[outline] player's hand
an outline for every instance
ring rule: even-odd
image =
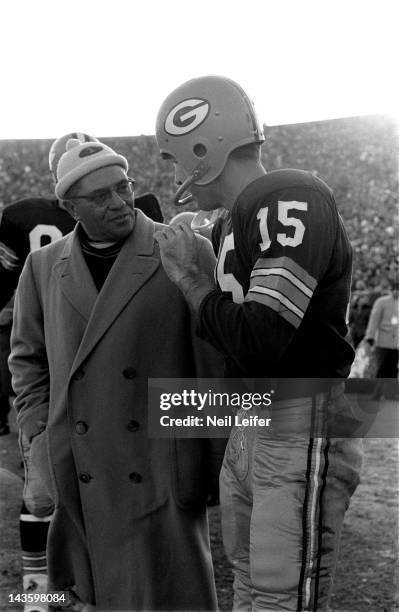
[[[199,273],[199,265],[198,242],[193,231],[185,224],[179,224],[173,227],[168,226],[156,232],[154,236],[159,245],[160,249],[161,260],[166,273],[171,281],[179,285],[186,279],[195,279]]]

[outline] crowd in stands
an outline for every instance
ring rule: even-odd
[[[385,292],[390,279],[397,278],[399,272],[398,209],[398,137],[394,120],[384,116],[367,116],[291,125],[266,127],[266,142],[263,148],[263,160],[267,170],[292,167],[308,170],[324,179],[333,189],[339,210],[343,218],[354,250],[353,305],[361,311],[366,301],[368,310],[374,299]],[[0,207],[21,198],[35,196],[52,197],[53,189],[47,163],[47,156],[51,141],[42,140],[0,141]],[[166,222],[179,212],[172,203],[173,175],[169,165],[160,158],[154,137],[149,136],[105,138],[104,142],[128,157],[131,173],[137,180],[137,193],[152,191],[158,195]]]
[[[394,122],[387,117],[375,117],[352,118],[274,128],[270,129],[269,146],[265,146],[265,160],[267,168],[298,167],[312,171],[325,180],[333,189],[339,210],[344,220],[354,251],[354,264],[353,287],[355,291],[379,291],[385,288],[388,279],[397,275],[399,250],[398,235],[398,140]]]

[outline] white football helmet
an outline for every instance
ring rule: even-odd
[[[191,200],[191,196],[183,197],[192,184],[205,185],[215,180],[223,170],[229,154],[237,148],[250,143],[262,143],[265,139],[252,102],[240,85],[227,78],[219,76],[205,76],[190,80],[176,89],[166,98],[159,111],[156,123],[156,137],[162,156],[174,159],[181,165],[187,176],[175,195],[175,204],[182,205]]]

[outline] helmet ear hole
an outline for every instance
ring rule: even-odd
[[[197,143],[193,148],[193,151],[196,156],[196,157],[201,158],[205,157],[207,153],[207,149],[205,145],[201,143]]]

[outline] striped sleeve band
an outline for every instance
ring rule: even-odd
[[[314,291],[317,285],[317,280],[293,260],[287,257],[270,259],[259,259],[256,264],[251,274],[250,288],[246,297],[246,301],[256,301],[271,308],[296,328],[300,325]]]
[[[15,252],[4,244],[5,243],[0,242],[0,266],[7,270],[12,270],[18,267],[18,257]]]

